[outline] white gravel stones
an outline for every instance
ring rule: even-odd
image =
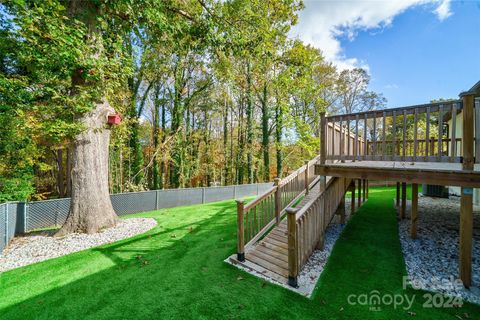
[[[407,219],[399,221],[399,234],[408,274],[415,287],[452,296],[459,296],[468,301],[480,304],[480,215],[477,211],[474,215],[474,228],[472,278],[473,287],[468,290],[459,285],[452,285],[452,279],[458,279],[459,214],[460,210],[460,204],[458,196],[447,199],[424,197],[419,197],[417,240],[410,239],[410,208],[407,208]]]
[[[51,232],[42,232],[22,237],[15,237],[8,246],[0,255],[0,272],[2,272],[23,266],[65,255],[97,246],[118,241],[124,239],[143,233],[151,229],[157,225],[156,220],[151,218],[131,218],[127,219],[119,219],[118,223],[115,227],[107,229],[95,234],[72,234],[62,237],[53,237]]]

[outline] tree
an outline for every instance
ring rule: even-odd
[[[386,101],[382,94],[380,94],[367,90],[370,81],[370,77],[365,69],[358,68],[348,69],[342,71],[339,76],[338,82],[339,102],[339,106],[342,112],[346,114],[350,113],[359,112],[380,108],[385,105]]]

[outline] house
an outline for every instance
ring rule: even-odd
[[[463,137],[463,117],[462,110],[456,114],[455,121],[455,125],[452,125],[451,113],[448,122],[448,139],[451,140],[453,135],[453,127],[455,130],[455,137]],[[478,81],[471,89],[461,94],[473,94],[476,96],[475,101],[475,109],[480,111],[480,81]],[[475,146],[479,145],[480,138],[477,134],[480,130],[480,112],[476,111],[475,116],[474,134],[476,142]],[[475,206],[480,206],[480,188],[475,188],[473,194],[473,202]],[[449,194],[460,196],[461,192],[461,188],[456,186],[448,187]],[[461,139],[457,139],[459,140],[457,145],[456,152],[455,156],[461,156]],[[480,160],[480,150],[474,150],[477,164]],[[451,156],[452,150],[450,147],[449,154]]]

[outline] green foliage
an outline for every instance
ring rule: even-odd
[[[24,179],[36,188],[37,193],[64,196],[60,190],[66,188],[72,138],[87,128],[78,120],[99,101],[107,101],[123,117],[123,122],[113,130],[110,148],[110,192],[157,187],[187,187],[221,182],[226,184],[271,180],[296,167],[297,159],[314,156],[318,143],[319,115],[323,111],[334,113],[347,108],[347,102],[363,108],[373,108],[382,104],[382,96],[366,90],[369,78],[364,70],[341,72],[325,60],[320,50],[288,37],[288,32],[297,22],[303,3],[297,0],[200,1],[190,0],[156,1],[103,0],[99,1],[61,0],[31,1],[8,1],[0,6],[0,123],[10,124],[1,128],[0,152],[6,160],[0,165],[0,176],[4,181],[20,177],[25,171]],[[351,96],[356,86],[361,86],[361,95]],[[299,154],[295,157],[284,153],[293,151]]]

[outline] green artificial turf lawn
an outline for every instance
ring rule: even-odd
[[[182,207],[135,215],[157,219],[158,226],[145,234],[112,244],[91,249],[0,274],[0,319],[240,319],[439,319],[480,319],[480,306],[466,304],[462,309],[426,309],[422,307],[424,291],[402,290],[402,275],[406,274],[401,252],[393,203],[394,192],[392,188],[371,188],[369,200],[351,219],[335,246],[312,299],[308,299],[290,291],[268,283],[223,262],[225,258],[236,251],[236,213],[234,200],[198,206]],[[352,294],[367,294],[376,289],[382,294],[401,294],[416,295],[416,300],[411,310],[382,306],[380,311],[371,311],[368,306],[347,304],[347,297]]]

